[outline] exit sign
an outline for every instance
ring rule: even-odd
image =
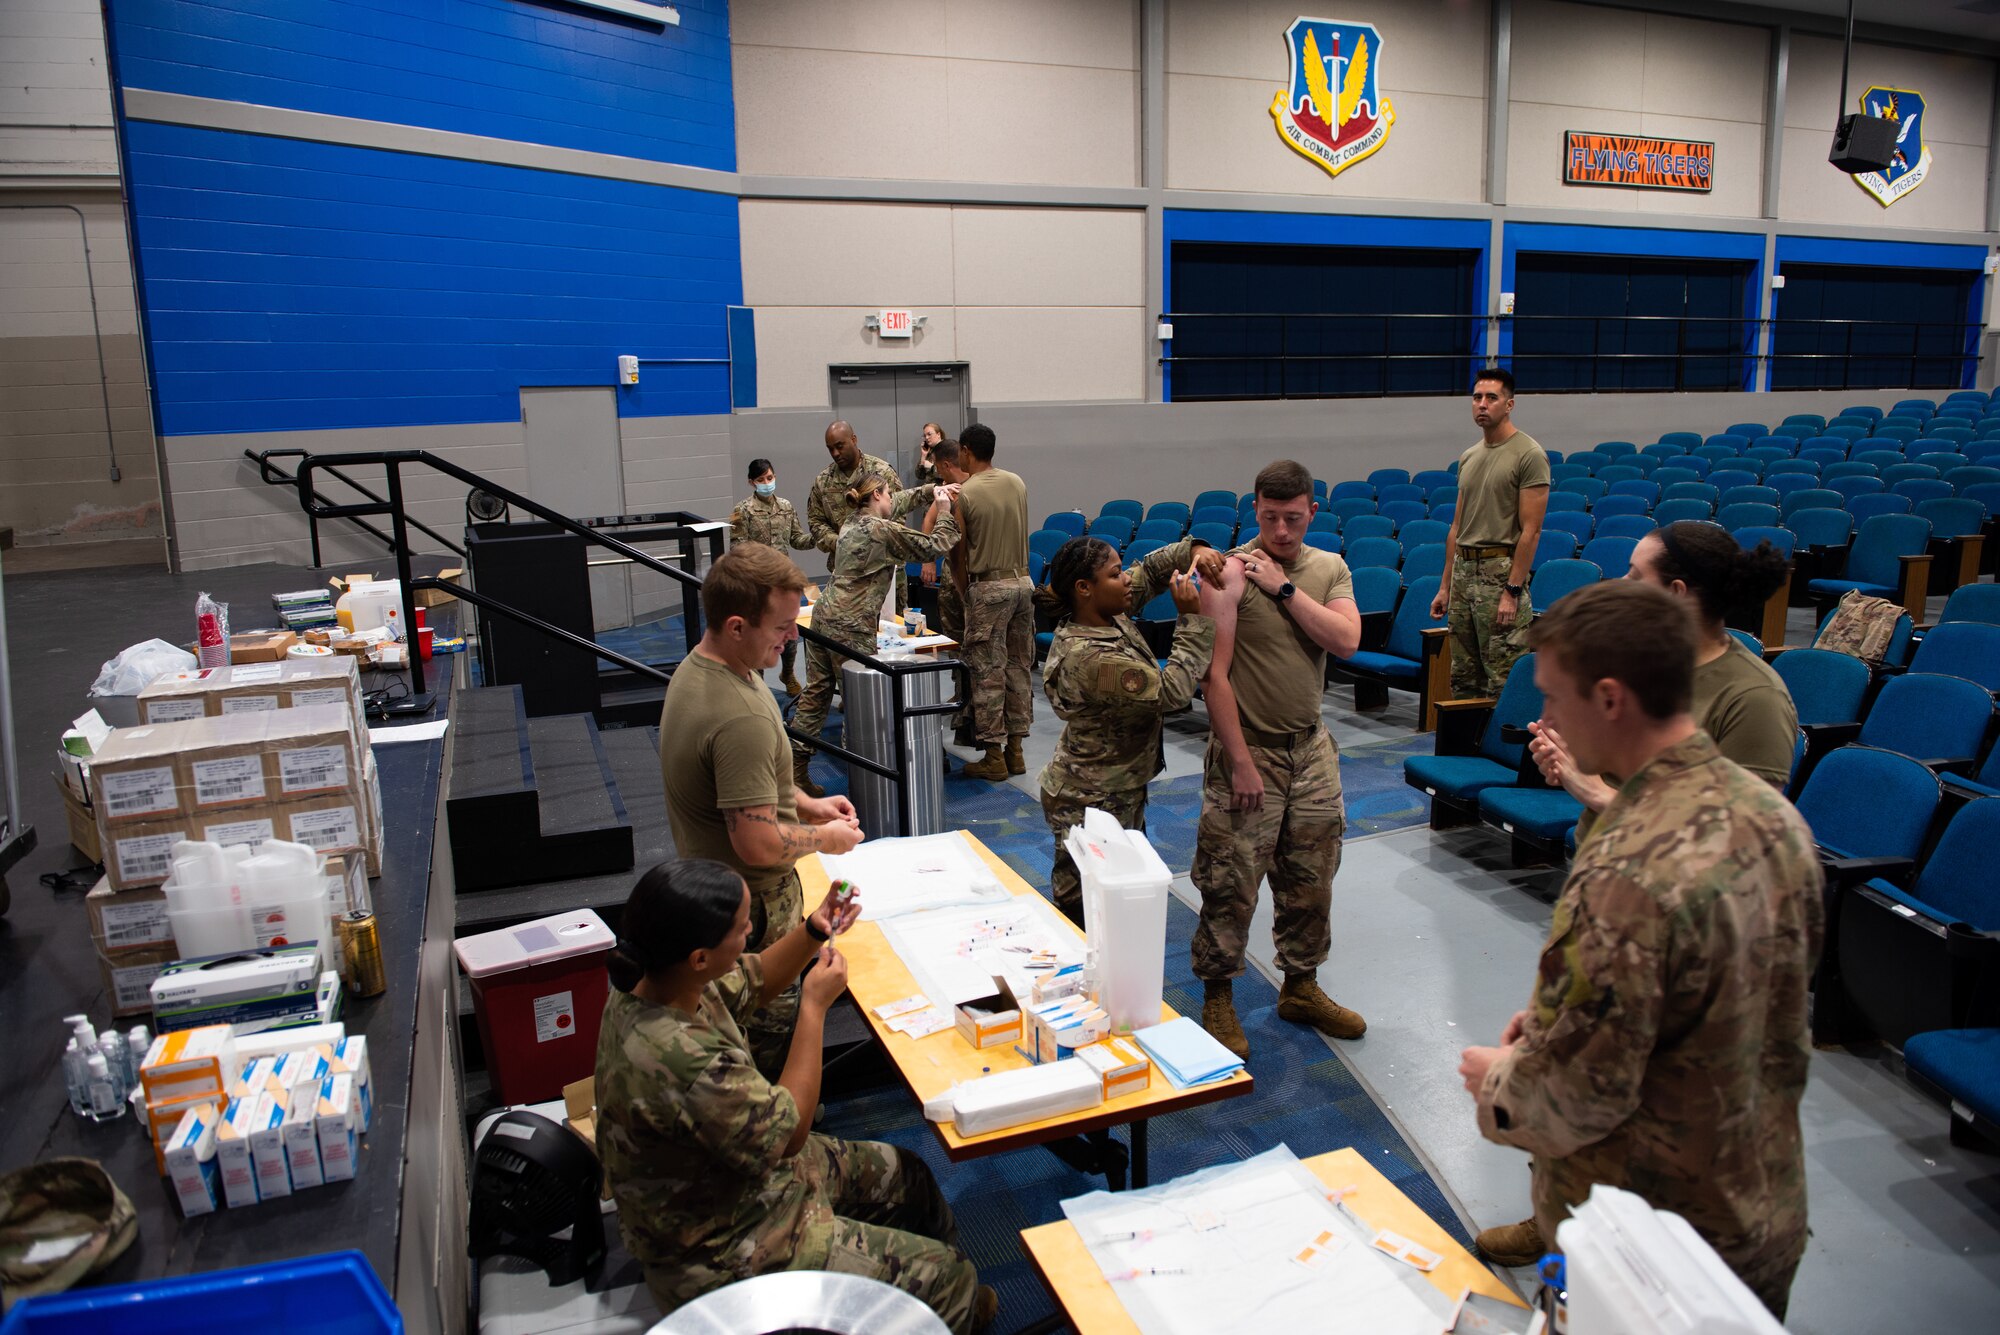
[[[913,334],[914,323],[911,310],[906,309],[883,309],[879,315],[879,335],[884,338],[910,339]]]

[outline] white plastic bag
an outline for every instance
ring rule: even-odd
[[[103,665],[89,693],[95,697],[135,696],[160,676],[192,670],[198,665],[194,656],[162,640],[156,638],[129,647]]]

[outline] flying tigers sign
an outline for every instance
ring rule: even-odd
[[[1383,147],[1395,122],[1394,110],[1378,88],[1383,42],[1374,25],[1300,16],[1285,33],[1291,66],[1288,86],[1277,93],[1269,111],[1285,144],[1333,177]]]

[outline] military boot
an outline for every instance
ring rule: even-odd
[[[1009,776],[1009,770],[1002,746],[988,746],[981,760],[967,764],[962,772],[965,777],[1001,783]]]
[[[973,1318],[973,1330],[982,1332],[988,1329],[998,1313],[999,1301],[997,1291],[990,1285],[981,1284],[976,1291]]]
[[[1201,1025],[1216,1041],[1247,1063],[1250,1052],[1248,1040],[1241,1027],[1233,1005],[1233,992],[1231,980],[1205,981],[1205,995]]]
[[[1312,974],[1299,974],[1288,977],[1281,991],[1277,1009],[1278,1016],[1286,1021],[1309,1025],[1330,1037],[1352,1039],[1365,1034],[1366,1022],[1359,1014],[1334,1002],[1327,997]]]
[[[1022,741],[1020,737],[1010,737],[1005,745],[1004,757],[1009,775],[1023,775],[1027,771],[1022,750]]]
[[[1503,1267],[1514,1268],[1535,1265],[1549,1249],[1533,1217],[1516,1224],[1481,1230],[1475,1240],[1477,1251],[1486,1259]]]
[[[787,694],[795,697],[802,693],[802,687],[796,676],[788,671],[781,676],[781,686]]]
[[[811,780],[808,771],[809,760],[807,756],[794,755],[794,778],[795,786],[808,797],[818,799],[825,797],[825,789]]]

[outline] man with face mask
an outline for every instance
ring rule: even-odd
[[[775,472],[770,459],[759,458],[751,461],[747,471],[753,494],[737,504],[730,516],[731,546],[746,542],[759,542],[782,551],[787,545],[796,550],[811,549],[815,544],[790,501],[777,496]],[[781,684],[788,694],[798,695],[801,688],[795,673],[797,642],[793,639],[784,645],[781,656]]]

